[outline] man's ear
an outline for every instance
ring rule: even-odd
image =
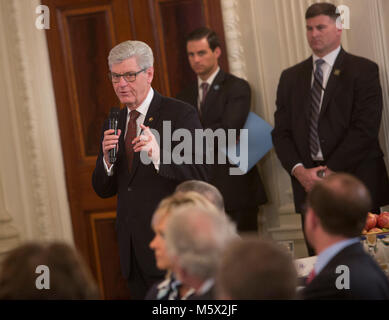
[[[306,210],[305,221],[305,225],[311,229],[311,230],[316,228],[318,225],[319,221],[317,216],[314,211],[311,207],[308,207],[307,212]]]
[[[221,54],[221,48],[220,47],[216,47],[214,51],[214,53],[215,53],[217,58],[219,58]]]
[[[147,75],[147,77],[148,83],[151,84],[153,79],[154,73],[154,67],[150,67],[145,71]]]

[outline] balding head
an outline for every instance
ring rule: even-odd
[[[329,234],[347,237],[355,237],[360,235],[365,224],[367,214],[372,205],[370,193],[361,181],[351,175],[343,173],[339,173],[330,176],[315,185],[308,195],[308,207],[311,208],[320,221],[323,230]]]

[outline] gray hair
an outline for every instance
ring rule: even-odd
[[[189,274],[202,280],[205,280],[215,275],[222,252],[229,242],[238,237],[235,226],[225,214],[221,214],[219,210],[215,209],[206,209],[195,206],[192,207],[178,208],[172,212],[166,227],[166,241],[167,251],[170,257],[176,260],[181,269],[185,270]]]
[[[218,189],[214,186],[210,184],[203,181],[197,180],[189,180],[179,184],[176,188],[175,192],[186,192],[193,191],[198,193],[202,195],[215,205],[219,210],[224,211],[224,200],[222,195]]]
[[[108,57],[108,65],[111,70],[112,65],[120,63],[123,61],[132,57],[135,57],[138,65],[141,69],[145,69],[149,68],[153,66],[154,60],[152,49],[145,43],[140,41],[134,41],[128,40],[117,45],[113,48],[111,50]]]

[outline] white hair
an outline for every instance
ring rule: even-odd
[[[193,276],[203,280],[214,276],[223,250],[231,241],[237,237],[236,227],[225,214],[221,214],[216,208],[213,210],[201,208],[197,206],[179,208],[172,212],[167,223],[166,230],[166,244],[168,253],[170,257],[177,260],[180,267]]]
[[[128,40],[117,45],[113,48],[111,50],[108,57],[108,63],[110,70],[113,64],[121,63],[123,61],[132,57],[135,57],[138,65],[141,69],[145,69],[149,68],[153,66],[154,60],[152,49],[145,43],[140,41],[134,41]]]

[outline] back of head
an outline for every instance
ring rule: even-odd
[[[194,206],[206,209],[214,210],[218,209],[208,198],[204,196],[200,193],[193,191],[189,191],[187,192],[177,192],[172,195],[168,197],[163,199],[159,204],[152,218],[151,224],[153,228],[162,220],[167,217],[175,210],[179,208],[183,209],[190,208]]]
[[[200,39],[206,38],[208,42],[209,48],[213,51],[218,47],[220,47],[220,41],[216,33],[210,29],[206,27],[203,27],[196,29],[189,33],[186,39],[186,43],[193,41],[202,40]]]
[[[319,3],[315,3],[310,6],[307,10],[305,15],[305,19],[307,20],[318,16],[321,15],[329,16],[331,18],[335,21],[336,21],[336,19],[340,17],[340,13],[338,11],[337,13],[337,8],[334,4],[330,3],[321,2]]]
[[[235,225],[231,222],[227,216],[216,209],[202,208],[195,206],[180,208],[172,212],[167,224],[166,233],[166,243],[169,254],[179,264],[180,268],[185,270],[189,274],[198,279],[205,280],[214,276],[220,257],[221,252],[228,243],[237,236]]]
[[[152,50],[146,43],[139,41],[128,40],[117,45],[113,48],[111,50],[108,57],[108,65],[111,70],[112,65],[120,63],[130,58],[135,57],[138,65],[142,69],[146,69],[152,67],[154,62],[154,59]]]
[[[326,178],[322,181],[316,184],[308,195],[308,205],[319,219],[322,227],[328,234],[346,237],[348,238],[355,237],[360,235],[365,224],[368,211],[370,210],[372,205],[370,193],[361,181],[351,175],[343,173],[337,173]]]
[[[219,299],[250,300],[275,299],[294,299],[296,294],[297,278],[297,274],[291,256],[286,250],[270,240],[263,240],[256,237],[249,237],[234,241],[223,254],[216,278],[216,287]]]
[[[176,188],[176,192],[188,192],[192,191],[200,194],[206,198],[218,208],[219,210],[224,211],[224,203],[223,196],[217,188],[210,184],[203,181],[197,180],[189,180],[179,184]]]
[[[82,259],[73,248],[64,243],[54,242],[49,244],[35,243],[30,243],[22,245],[9,252],[2,264],[0,275],[0,300],[4,299],[8,300],[31,299],[37,300],[68,299],[96,299],[99,297],[97,288],[92,277]],[[43,284],[49,285],[49,289],[38,289],[35,281],[42,282],[36,279],[46,271],[37,270],[37,266],[47,266],[47,278],[42,280]]]

